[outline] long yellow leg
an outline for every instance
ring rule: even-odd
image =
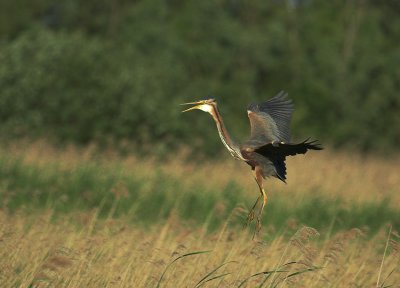
[[[263,210],[268,201],[268,198],[263,188],[260,189],[260,190],[262,194],[263,198],[263,202],[258,214],[257,218],[256,227],[256,233],[258,233],[261,229],[261,222]]]
[[[255,169],[255,178],[260,190],[260,194],[261,194],[259,198],[263,197],[263,201],[257,217],[256,225],[255,234],[260,232],[261,228],[261,222],[263,210],[268,201],[268,198],[264,189],[263,188],[263,181],[262,170],[257,166]]]

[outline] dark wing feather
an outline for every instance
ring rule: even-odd
[[[272,162],[275,168],[276,174],[275,176],[281,180],[286,183],[286,172],[285,157],[277,157],[277,158],[272,160]]]
[[[294,108],[293,103],[287,97],[287,93],[281,91],[280,93],[267,101],[257,104],[253,103],[248,106],[248,112],[251,128],[251,135],[248,144],[252,146],[257,146],[263,143],[267,143],[275,141],[284,142],[290,142],[290,127],[289,127],[291,118]]]
[[[286,178],[286,171],[285,158],[283,157],[277,157],[267,158],[262,155],[258,153],[251,153],[250,157],[249,157],[251,160],[256,162],[259,167],[261,167],[263,179],[264,178],[271,176],[273,176],[278,178],[284,182],[285,182]]]
[[[259,154],[267,158],[264,161],[259,161],[259,163],[268,163],[271,161],[275,169],[274,173],[270,173],[273,171],[267,170],[264,173],[264,177],[271,175],[276,177],[285,182],[286,178],[286,169],[285,162],[286,156],[293,156],[297,154],[305,154],[309,150],[321,150],[323,149],[317,141],[308,141],[308,139],[300,143],[294,144],[278,143],[274,145],[271,143],[262,146],[254,150],[255,154]]]
[[[280,158],[288,156],[293,156],[297,154],[305,154],[309,150],[321,150],[323,149],[320,144],[315,141],[308,141],[309,139],[297,144],[276,143],[274,146],[271,142],[256,149],[253,151],[270,159]]]

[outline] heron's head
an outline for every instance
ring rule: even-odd
[[[181,112],[185,112],[197,109],[201,110],[205,112],[212,113],[213,109],[217,104],[214,98],[210,98],[210,99],[194,102],[181,104],[182,105],[196,105]]]

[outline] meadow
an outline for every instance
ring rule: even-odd
[[[399,287],[400,241],[398,232],[400,228],[398,157],[388,159],[347,153],[325,151],[288,159],[288,184],[284,184],[275,179],[268,179],[265,183],[270,200],[264,214],[262,232],[253,239],[253,227],[243,228],[246,214],[258,195],[258,191],[250,170],[246,165],[226,157],[213,161],[206,160],[190,161],[185,153],[170,159],[153,159],[147,156],[120,155],[111,150],[99,150],[95,147],[77,148],[73,146],[58,149],[44,142],[4,144],[0,149],[0,287]]]

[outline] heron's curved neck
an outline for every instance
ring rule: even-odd
[[[223,121],[220,113],[219,112],[217,107],[213,106],[213,108],[210,113],[215,121],[221,140],[230,153],[233,157],[239,159],[243,159],[241,155],[239,147],[232,139],[227,131]]]

